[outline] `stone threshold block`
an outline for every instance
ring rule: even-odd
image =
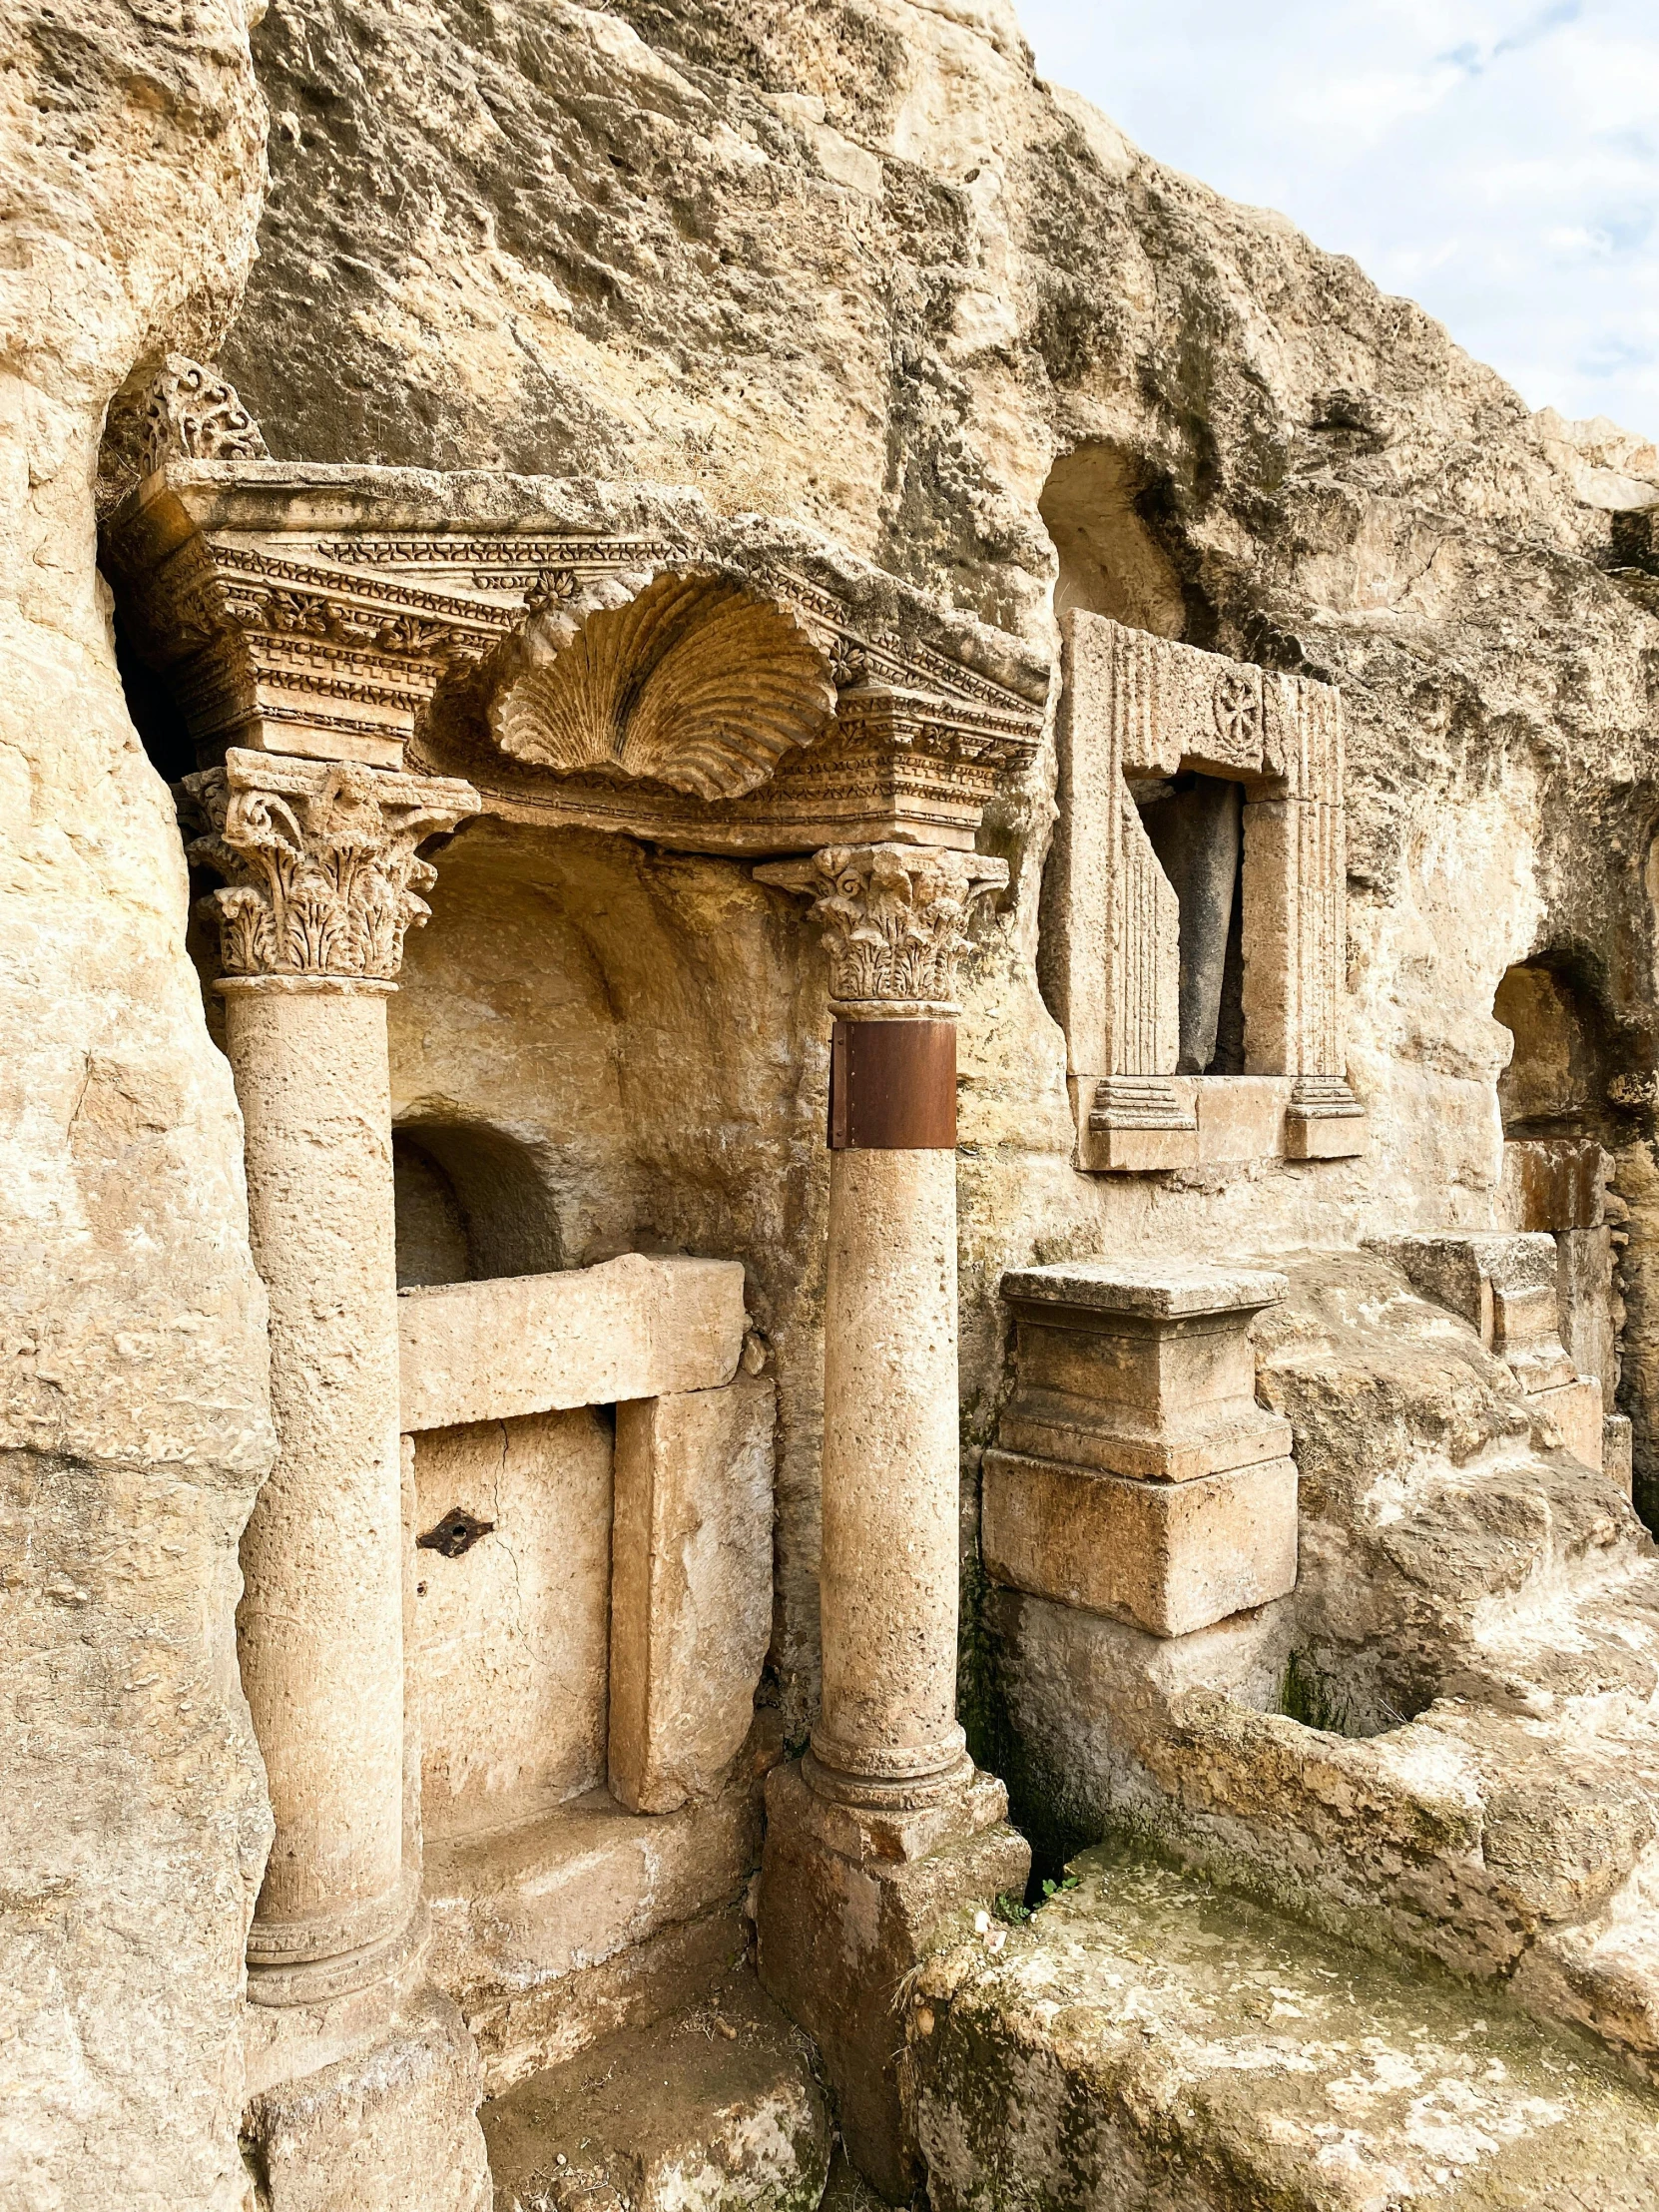
[[[628,1254],[592,1268],[407,1290],[398,1299],[402,1429],[407,1432],[717,1387],[734,1380],[745,1335],[744,1270],[739,1262]]]
[[[1165,1637],[1180,1637],[1291,1593],[1298,1571],[1298,1481],[1295,1463],[1287,1456],[1174,1484],[1135,1480],[992,1449],[985,1456],[982,1520],[984,1567],[992,1581],[1075,1608],[1108,1616]]]
[[[427,1839],[424,1884],[432,1929],[429,1965],[434,1980],[454,1998],[476,2039],[488,2095],[497,2095],[525,2076],[570,2058],[607,2031],[660,2018],[688,1999],[688,1986],[742,1949],[741,1903],[761,1857],[763,1782],[782,1752],[776,1715],[762,1714],[722,1790],[666,1816],[632,1814],[598,1788],[516,1824]]]
[[[1099,1261],[1011,1271],[1002,1278],[1001,1295],[1015,1318],[1016,1389],[1001,1418],[998,1439],[1005,1449],[1117,1475],[1177,1482],[1290,1455],[1289,1422],[1257,1406],[1249,1326],[1253,1315],[1285,1298],[1288,1280],[1276,1271],[1152,1261]]]
[[[545,2208],[545,2212],[603,2212],[622,2203],[649,2212],[817,2212],[829,2177],[832,2132],[829,2102],[806,2041],[758,1986],[752,1967],[731,1970],[728,1962],[692,2004],[649,2027],[615,2031],[563,2065],[533,2076],[484,2108],[483,2118],[498,2207]]]

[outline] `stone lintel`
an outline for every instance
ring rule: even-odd
[[[405,1432],[717,1387],[734,1380],[745,1333],[744,1270],[739,1262],[632,1255],[587,1269],[404,1291],[398,1299],[402,1426]]]

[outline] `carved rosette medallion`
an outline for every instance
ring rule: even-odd
[[[420,895],[437,873],[415,848],[480,809],[477,795],[464,782],[230,750],[225,768],[188,777],[185,785],[210,830],[190,845],[190,858],[228,878],[208,901],[219,926],[224,973],[228,979],[282,978],[391,983],[399,970],[406,930],[424,924],[430,910]]]
[[[959,1010],[956,1000],[959,957],[970,941],[966,925],[975,899],[1007,884],[1007,862],[973,853],[896,844],[826,848],[807,859],[767,865],[755,870],[759,880],[809,896],[830,958],[830,999],[836,1013],[854,1018],[953,1018]]]

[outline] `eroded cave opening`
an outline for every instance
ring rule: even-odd
[[[1184,770],[1166,782],[1130,786],[1152,847],[1178,898],[1180,914],[1179,1056],[1176,1073],[1199,1075],[1236,1075],[1245,1072],[1243,973],[1243,787],[1237,782]]]

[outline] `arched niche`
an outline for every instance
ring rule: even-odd
[[[502,1132],[476,1122],[429,1119],[404,1123],[393,1134],[398,1288],[551,1272],[564,1264],[552,1204],[530,1148]]]
[[[1608,1024],[1592,988],[1565,956],[1543,954],[1511,966],[1500,980],[1493,1001],[1493,1016],[1515,1039],[1510,1061],[1498,1077],[1498,1102],[1506,1138],[1582,1137],[1601,1134],[1607,1115],[1606,1088],[1611,1071]]]
[[[1039,511],[1055,549],[1058,566],[1053,605],[1057,616],[1076,609],[1102,615],[1161,637],[1180,638],[1186,623],[1185,601],[1175,569],[1140,515],[1135,502],[1145,487],[1144,471],[1131,456],[1107,443],[1082,443],[1055,461],[1039,499]]]

